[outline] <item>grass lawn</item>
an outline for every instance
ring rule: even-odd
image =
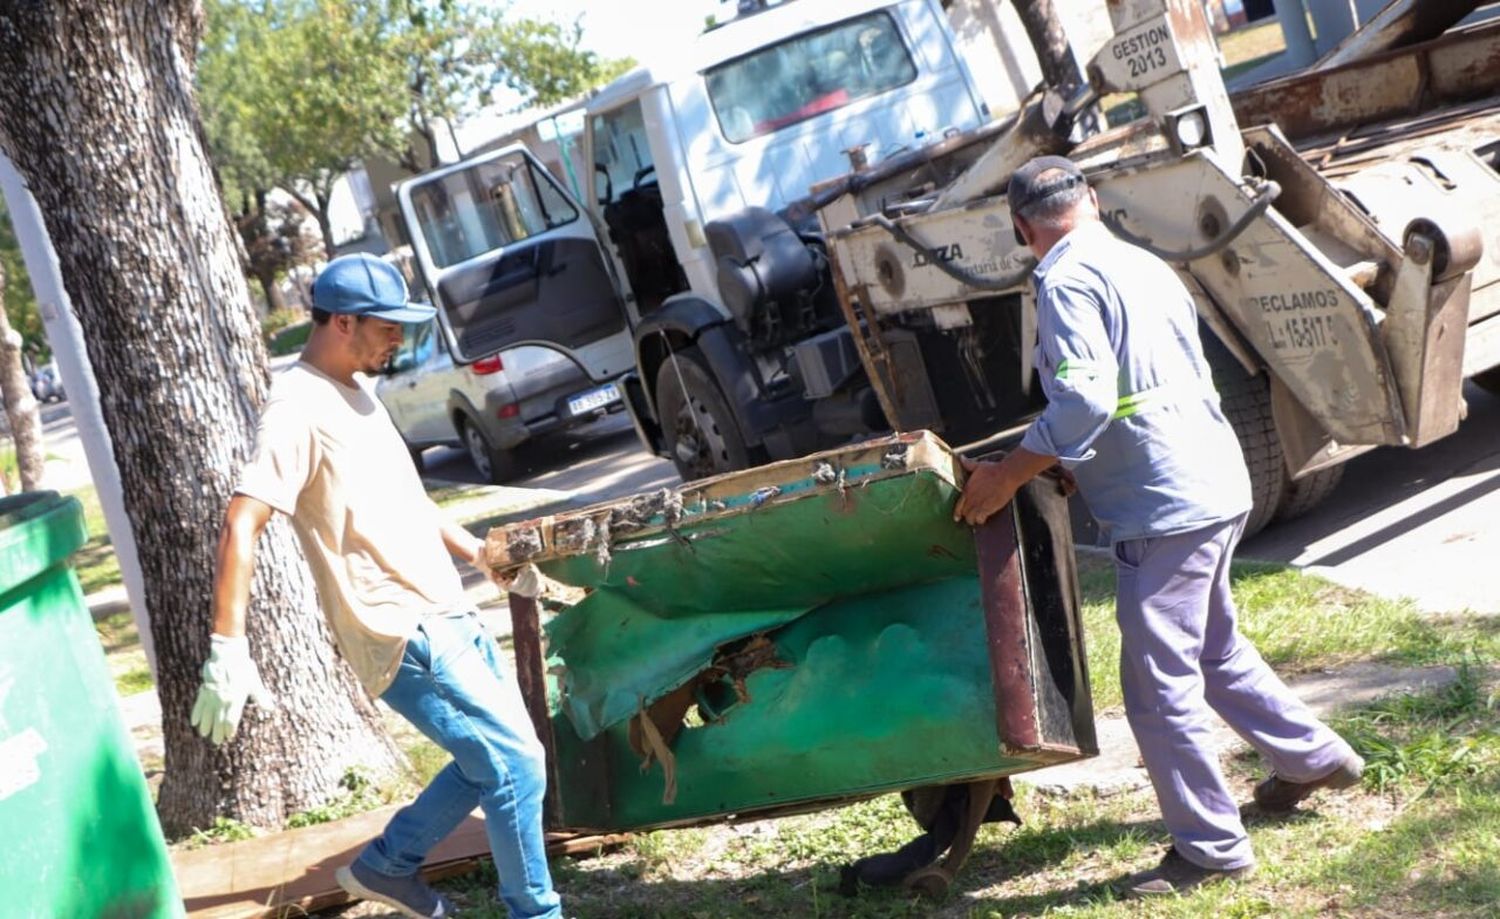
[[[1334,724],[1369,761],[1364,787],[1344,794],[1320,794],[1289,818],[1247,817],[1260,864],[1252,878],[1162,902],[1131,904],[1116,901],[1109,884],[1156,862],[1168,840],[1150,792],[1064,797],[1043,796],[1019,777],[1017,806],[1026,826],[986,825],[953,894],[937,904],[898,892],[867,890],[850,900],[837,893],[840,866],[858,857],[899,847],[917,833],[896,796],[887,796],[841,809],[772,821],[640,834],[622,849],[587,859],[554,861],[554,874],[568,915],[661,917],[846,916],[852,917],[1153,916],[1492,916],[1500,895],[1500,678],[1500,620],[1424,619],[1410,603],[1387,601],[1275,566],[1242,563],[1233,580],[1243,626],[1281,673],[1295,673],[1373,659],[1409,664],[1450,663],[1460,669],[1457,683],[1424,694],[1399,696],[1341,713]],[[1112,571],[1102,559],[1080,558],[1092,684],[1101,713],[1118,706],[1117,639],[1112,618]],[[492,868],[441,883],[468,916],[500,917]],[[1232,786],[1248,801],[1251,784],[1265,774],[1254,753],[1226,760]],[[429,774],[445,762],[441,753],[420,743],[408,745]]]
[[[71,559],[85,595],[122,583],[121,574],[106,525],[102,507],[94,487],[89,486],[66,493],[80,500],[84,511],[88,540]]]
[[[1359,660],[1377,660],[1408,666],[1460,663],[1472,656],[1500,662],[1500,620],[1493,618],[1423,616],[1412,601],[1385,599],[1282,566],[1238,561],[1232,575],[1241,628],[1279,674],[1290,675],[1337,667]],[[1114,574],[1111,563],[1094,555],[1081,555],[1079,561],[1089,672],[1096,710],[1109,711],[1118,708],[1120,701],[1118,670],[1119,640],[1113,609]]]
[[[819,814],[725,827],[657,832],[638,836],[623,848],[591,859],[554,861],[553,871],[568,915],[583,917],[753,917],[765,915],[870,917],[1149,916],[1171,917],[1492,916],[1500,895],[1500,717],[1494,675],[1470,668],[1453,687],[1355,709],[1338,722],[1370,761],[1365,786],[1347,793],[1317,795],[1289,818],[1246,817],[1260,863],[1251,878],[1141,905],[1116,901],[1109,885],[1157,860],[1167,840],[1151,795],[1144,791],[1105,797],[1046,797],[1018,782],[1017,809],[1028,823],[1020,828],[987,824],[954,892],[940,902],[913,899],[902,892],[866,890],[851,900],[837,893],[839,867],[856,857],[898,847],[916,831],[894,795]],[[502,917],[492,897],[495,874],[487,869],[439,884],[469,916]],[[1251,756],[1227,762],[1232,783],[1248,801],[1250,784],[1263,774]]]

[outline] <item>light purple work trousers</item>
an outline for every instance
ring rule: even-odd
[[[1292,694],[1238,629],[1230,587],[1230,561],[1246,520],[1242,517],[1180,534],[1120,541],[1114,544],[1117,578],[1117,621],[1122,635],[1121,674],[1125,711],[1178,853],[1191,862],[1208,868],[1231,869],[1253,864],[1254,856],[1235,801],[1208,741],[1213,711],[1258,751],[1279,776],[1293,782],[1311,781],[1329,774],[1353,750]]]

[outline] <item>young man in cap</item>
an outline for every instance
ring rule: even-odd
[[[1099,220],[1098,199],[1075,164],[1063,157],[1041,157],[1017,170],[1007,190],[1018,238],[1040,259],[1034,274],[1039,314],[1035,361],[1048,404],[1015,450],[998,463],[972,464],[955,516],[976,525],[1004,507],[1023,483],[1058,462],[1072,473],[1093,514],[1110,534],[1117,571],[1117,621],[1122,634],[1121,677],[1126,713],[1174,843],[1158,866],[1127,879],[1124,892],[1131,896],[1173,893],[1249,871],[1255,860],[1235,802],[1207,740],[1211,709],[1256,748],[1275,771],[1253,791],[1262,811],[1286,811],[1318,787],[1345,788],[1360,780],[1363,759],[1296,699],[1238,630],[1229,579],[1231,558],[1251,506],[1248,474],[1234,433],[1222,412],[1199,338],[1194,302],[1170,265],[1114,237]]]
[[[217,744],[233,735],[247,699],[264,692],[245,637],[245,619],[258,537],[274,512],[289,515],[315,579],[318,596],[338,647],[369,694],[382,699],[453,756],[453,760],[351,865],[338,869],[337,881],[353,895],[391,905],[407,916],[435,919],[452,915],[452,905],[422,881],[417,872],[428,850],[460,824],[476,805],[482,808],[503,901],[512,917],[559,917],[559,899],[551,884],[543,837],[544,755],[513,678],[467,602],[453,558],[483,568],[481,541],[446,519],[427,496],[403,442],[364,375],[379,373],[402,342],[404,325],[430,321],[434,308],[408,302],[405,283],[395,266],[366,254],[333,259],[313,284],[314,327],[299,362],[277,377],[260,420],[255,453],[243,471],[220,535],[214,594],[214,633],[192,722]]]

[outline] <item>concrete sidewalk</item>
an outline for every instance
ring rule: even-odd
[[[1149,779],[1141,762],[1139,748],[1122,713],[1095,717],[1099,756],[1019,775],[1016,780],[1049,795],[1093,794],[1107,796],[1150,787]],[[1452,683],[1458,676],[1453,667],[1402,668],[1375,662],[1359,662],[1346,667],[1287,678],[1289,688],[1321,718],[1388,696],[1431,690]],[[1222,756],[1247,751],[1250,747],[1224,723],[1215,719],[1208,743]]]

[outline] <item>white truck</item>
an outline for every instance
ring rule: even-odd
[[[980,127],[989,114],[959,53],[938,0],[798,0],[741,16],[702,34],[676,71],[635,70],[593,95],[584,108],[583,152],[593,168],[585,201],[579,201],[522,146],[498,149],[410,179],[396,188],[401,217],[455,360],[464,364],[519,345],[550,347],[568,355],[597,383],[618,382],[649,449],[670,455],[686,479],[807,452],[886,425],[869,383],[860,381],[858,358],[818,247],[816,220],[806,211],[795,228],[779,215],[816,185],[846,174],[854,162],[921,162],[949,136]],[[777,261],[774,274],[755,273],[767,247],[792,253],[794,264]]]

